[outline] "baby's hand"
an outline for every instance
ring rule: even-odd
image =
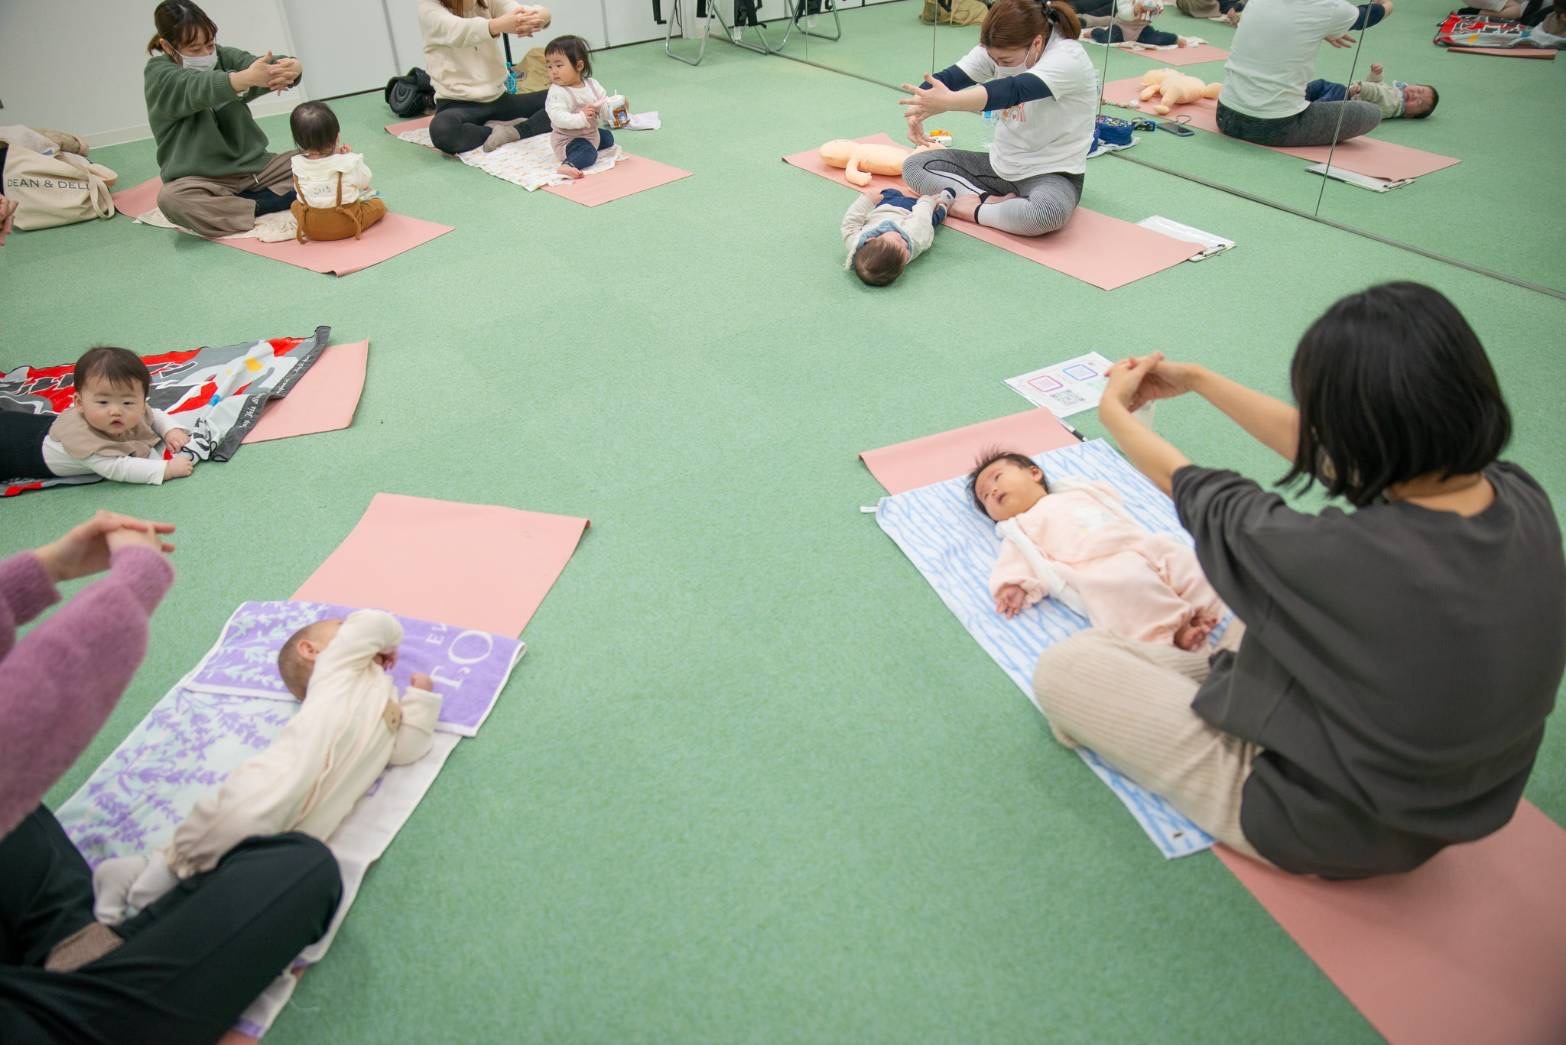
[[[422,673],[413,673],[410,680],[410,688],[421,690],[428,692],[433,692],[434,688],[434,684],[431,677]]]
[[[373,659],[375,664],[389,672],[395,667],[398,657],[398,650],[394,648],[376,654]]]
[[[1358,83],[1353,83],[1348,86],[1346,94],[1350,98],[1357,98],[1361,92],[1361,85]]]
[[[584,106],[580,111],[589,121],[596,121],[598,117],[598,106],[595,104],[589,104]]]
[[[1014,583],[1005,585],[995,594],[995,609],[1008,619],[1015,617],[1026,605],[1026,593],[1020,585]]]
[[[189,444],[190,434],[187,430],[177,428],[169,431],[165,436],[165,442],[169,451],[177,454]]]
[[[1380,77],[1383,72],[1383,66],[1379,63],[1372,63],[1370,66],[1370,73],[1372,77]]]
[[[340,143],[336,151],[340,155],[344,155],[349,154],[352,150],[350,145],[346,143]]]
[[[164,480],[191,476],[196,463],[189,455],[177,453],[165,463]]]

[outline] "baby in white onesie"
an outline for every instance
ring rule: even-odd
[[[302,706],[267,749],[235,769],[218,789],[202,797],[176,830],[171,844],[153,854],[112,859],[99,866],[94,876],[97,920],[112,926],[136,913],[184,879],[212,869],[236,844],[251,836],[298,831],[326,841],[387,766],[411,763],[428,753],[441,704],[428,675],[415,674],[400,702],[390,673],[403,632],[396,619],[382,611],[358,610],[345,619],[321,620],[291,635],[279,655],[280,674]]]
[[[1098,627],[1122,637],[1194,650],[1201,649],[1226,610],[1202,573],[1193,549],[1173,537],[1146,532],[1127,512],[1114,488],[1102,483],[1059,480],[1052,491],[1041,469],[1024,455],[998,450],[985,453],[969,477],[975,502],[993,520],[1004,543],[988,583],[997,611],[1009,618],[1045,597],[1054,597]]]

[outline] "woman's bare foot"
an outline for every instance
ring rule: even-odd
[[[980,197],[976,194],[966,194],[957,197],[949,204],[947,212],[948,218],[955,218],[966,221],[973,221],[975,212],[980,203]]]
[[[583,177],[583,172],[569,164],[562,164],[557,170],[558,173],[574,180],[579,179]]]

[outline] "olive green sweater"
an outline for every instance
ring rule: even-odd
[[[220,177],[256,173],[265,166],[270,156],[268,139],[251,114],[247,103],[269,92],[265,87],[254,87],[242,94],[236,93],[229,82],[229,73],[245,70],[259,57],[236,48],[219,46],[216,70],[185,69],[161,53],[149,59],[144,70],[144,88],[149,121],[156,145],[156,156],[164,183],[186,176]]]

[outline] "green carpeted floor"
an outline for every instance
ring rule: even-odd
[[[606,52],[594,64],[602,82],[663,115],[663,131],[625,136],[629,150],[694,170],[695,177],[593,210],[522,190],[384,135],[387,110],[374,94],[333,103],[393,209],[457,226],[430,246],[340,280],[123,221],[15,235],[0,252],[0,365],[64,362],[99,341],[150,351],[333,327],[335,340],[372,339],[370,378],[353,428],[261,445],[163,489],[102,485],[32,494],[0,506],[5,552],[43,542],[99,506],[177,522],[179,581],[155,617],[148,660],[100,736],[48,798],[58,804],[204,650],[239,600],[286,597],[342,539],[377,490],[591,516],[584,543],[524,635],[530,650],[480,737],[465,742],[367,882],[328,960],[308,975],[268,1041],[735,1040],[1374,1040],[1358,1013],[1210,854],[1168,863],[967,634],[860,507],[879,495],[856,452],[1021,409],[1002,378],[1092,348],[1113,356],[1159,348],[1281,394],[1292,346],[1307,323],[1343,292],[1393,277],[1428,281],[1456,299],[1489,347],[1518,418],[1511,456],[1566,498],[1566,430],[1557,401],[1566,373],[1556,342],[1566,304],[1111,158],[1092,161],[1085,204],[1132,221],[1156,212],[1234,237],[1238,250],[1104,293],[961,236],[945,234],[893,289],[872,292],[844,274],[837,226],[850,194],[777,161],[827,138],[901,129],[895,95],[881,87],[715,43],[699,69],[667,61],[659,44]],[[1283,467],[1199,402],[1161,408],[1158,426],[1198,460],[1272,479]],[[1557,821],[1566,816],[1566,739],[1549,735],[1527,794]],[[97,155],[131,184],[156,172],[146,141]],[[1534,225],[1508,233],[1531,256],[1549,256],[1551,232]],[[1298,178],[1290,167],[1255,170],[1258,189]],[[286,123],[263,121],[281,149]]]

